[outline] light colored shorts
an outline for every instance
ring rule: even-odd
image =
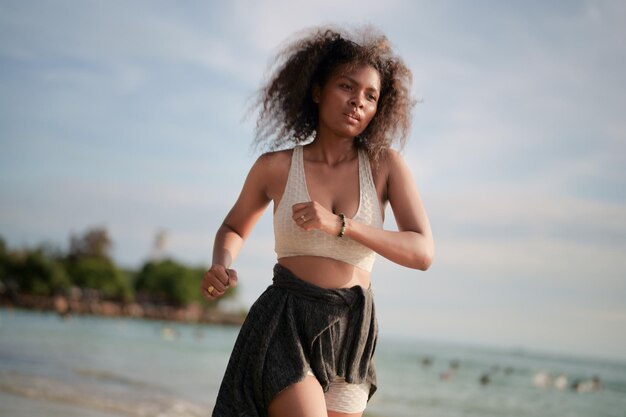
[[[355,384],[347,383],[343,377],[338,377],[331,382],[328,390],[325,394],[326,406],[328,410],[344,413],[359,413],[364,411],[366,407],[370,390],[370,385],[366,383],[360,384]],[[307,375],[315,376],[311,370],[308,370]]]

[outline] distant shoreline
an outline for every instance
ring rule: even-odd
[[[227,312],[214,307],[208,307],[204,308],[196,304],[180,307],[150,303],[139,303],[135,302],[127,303],[96,299],[87,300],[77,299],[69,299],[64,296],[47,297],[28,295],[20,295],[9,298],[4,297],[0,298],[0,308],[7,309],[20,309],[53,312],[64,318],[70,318],[74,316],[84,316],[121,317],[154,320],[160,320],[189,323],[201,323],[239,326],[243,323],[247,312]]]

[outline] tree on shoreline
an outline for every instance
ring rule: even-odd
[[[191,303],[212,304],[218,304],[215,302],[208,302],[203,299],[200,293],[200,285],[205,268],[191,268],[181,264],[171,259],[165,259],[145,263],[141,270],[137,273],[135,281],[135,291],[139,299],[145,298],[167,304],[180,306],[187,305]],[[229,292],[228,296],[232,297],[233,292]]]
[[[101,298],[117,301],[128,302],[133,301],[134,297],[131,284],[127,275],[114,264],[110,259],[89,256],[67,261],[66,266],[69,276],[72,277],[72,283],[79,288],[94,290],[99,292]]]
[[[82,236],[70,235],[70,247],[68,257],[70,259],[91,257],[94,258],[111,259],[110,255],[110,251],[112,247],[112,242],[106,229],[102,227],[98,227],[87,230]]]
[[[69,249],[66,253],[41,245],[34,249],[9,250],[0,235],[0,297],[24,294],[39,296],[68,295],[72,287],[88,290],[98,298],[125,303],[138,299],[143,302],[180,307],[195,303],[203,305],[214,305],[218,303],[205,301],[200,294],[200,283],[206,267],[189,267],[172,259],[148,260],[139,271],[124,271],[116,265],[110,256],[112,242],[106,229],[102,227],[90,228],[81,235],[71,235]],[[229,292],[229,297],[235,296],[235,288]]]
[[[4,284],[1,286],[7,290],[17,291],[40,296],[50,296],[65,292],[70,288],[71,282],[62,261],[52,256],[43,246],[30,250],[25,250],[13,252],[8,252],[1,238],[0,267],[0,281]]]
[[[117,301],[129,302],[135,299],[129,277],[115,265],[110,255],[110,251],[112,247],[112,242],[106,229],[102,227],[95,227],[78,236],[74,235],[70,236],[69,252],[65,258],[65,265],[73,284],[79,288],[97,291],[101,298]]]

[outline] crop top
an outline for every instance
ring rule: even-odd
[[[305,231],[298,226],[292,218],[292,204],[311,201],[306,184],[303,156],[303,147],[299,145],[293,149],[292,159],[287,181],[283,195],[274,214],[275,251],[278,259],[287,257],[304,255],[326,257],[345,262],[367,271],[371,271],[375,258],[375,252],[358,242],[347,237],[339,237],[330,235],[320,230]],[[353,219],[358,222],[370,225],[382,229],[383,220],[379,202],[372,176],[369,159],[364,150],[359,148],[358,152],[360,200],[357,212]]]

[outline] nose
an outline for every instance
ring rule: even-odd
[[[361,95],[362,94],[356,93],[358,94],[353,95],[350,100],[350,104],[356,108],[362,108],[363,106],[363,99]]]

